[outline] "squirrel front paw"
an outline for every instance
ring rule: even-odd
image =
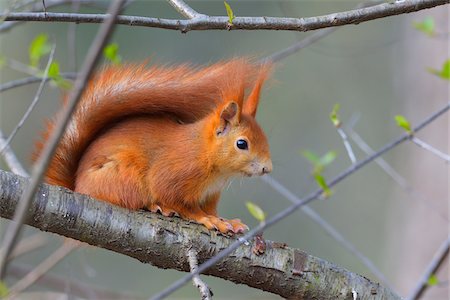
[[[236,234],[245,232],[249,228],[238,219],[228,220],[218,217],[212,215],[208,215],[200,218],[196,220],[198,223],[202,224],[210,230],[215,229],[222,233],[227,234],[231,233]]]

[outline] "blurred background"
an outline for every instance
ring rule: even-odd
[[[428,72],[427,68],[440,69],[448,58],[449,24],[449,9],[445,6],[410,14],[397,16],[339,28],[328,36],[279,62],[271,80],[264,92],[257,118],[269,137],[274,165],[272,176],[300,197],[318,188],[311,174],[312,165],[301,153],[308,150],[321,156],[330,151],[338,153],[335,161],[326,167],[323,176],[329,180],[351,165],[341,138],[328,117],[334,105],[340,103],[339,116],[344,125],[350,125],[372,148],[377,149],[403,133],[393,120],[396,114],[404,115],[414,126],[449,102],[448,81]],[[410,143],[405,143],[382,157],[399,173],[414,190],[406,191],[373,162],[332,189],[333,193],[329,199],[315,201],[310,206],[378,267],[401,296],[406,296],[415,285],[435,252],[448,235],[449,167],[444,161]],[[194,31],[183,34],[177,31],[140,27],[118,26],[110,42],[118,43],[122,61],[140,61],[150,57],[153,62],[170,64],[184,62],[206,64],[240,55],[247,55],[263,58],[283,49],[313,33],[278,31]],[[70,280],[75,279],[113,291],[127,292],[145,298],[163,289],[185,274],[175,271],[158,269],[121,255],[94,247],[86,247],[71,253],[50,272],[66,280],[65,290],[70,292]],[[27,64],[29,43],[40,33],[47,33],[52,43],[56,43],[55,59],[59,62],[61,73],[78,70],[99,27],[95,24],[27,22],[0,33],[0,56]],[[376,281],[377,277],[355,257],[303,213],[297,212],[265,231],[265,238],[285,243]],[[235,181],[223,194],[219,210],[223,217],[240,218],[252,228],[257,224],[246,208],[245,202],[252,201],[261,207],[270,217],[292,204],[267,184],[256,178]],[[308,17],[349,10],[361,3],[356,1],[246,1],[228,1],[236,16]],[[60,103],[60,89],[47,84],[40,101],[30,117],[12,142],[11,147],[28,169],[34,142],[42,129],[44,120],[53,115]],[[39,84],[32,84],[0,93],[0,129],[8,135],[20,119],[33,98]],[[204,277],[217,299],[277,299],[274,295],[212,277]],[[122,14],[170,18],[182,18],[166,1],[132,1]],[[418,136],[441,151],[449,153],[449,118],[447,114],[420,132]],[[16,260],[13,264],[36,265],[54,251],[61,240],[57,235],[46,234],[48,245]],[[211,15],[227,15],[222,1],[187,1],[196,11]],[[446,299],[448,294],[448,267],[437,275],[440,283],[429,290],[423,299]],[[77,9],[84,13],[103,13],[109,1],[98,1],[96,5],[66,5],[49,8],[51,12],[67,12]],[[0,70],[1,84],[29,75],[4,65]],[[198,291],[190,283],[170,297],[198,299]],[[413,26],[433,17],[436,34],[427,35]],[[367,156],[351,140],[357,159]],[[0,219],[0,237],[9,221]],[[36,285],[31,290],[49,290],[44,285]],[[8,1],[0,1],[2,11],[8,7]],[[27,227],[24,237],[37,231]],[[15,283],[16,278],[9,276],[6,283]],[[9,169],[0,159],[0,169]]]

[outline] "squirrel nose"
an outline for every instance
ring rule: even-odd
[[[269,159],[269,161],[263,165],[262,170],[262,174],[267,174],[271,172],[272,170],[272,163]]]

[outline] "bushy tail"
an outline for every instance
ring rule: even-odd
[[[243,86],[247,89],[253,85],[261,72],[261,67],[245,58],[240,58],[214,64],[208,67],[198,68],[187,65],[173,66],[154,66],[146,68],[145,64],[135,65],[113,66],[107,67],[95,75],[88,85],[51,162],[46,178],[47,183],[60,185],[74,190],[75,175],[79,161],[83,153],[99,132],[110,124],[129,116],[147,114],[171,114],[185,122],[192,122],[205,116],[222,100],[223,90],[235,87],[238,88]],[[43,146],[54,128],[55,120],[49,122],[46,130],[42,135],[42,139],[36,145],[36,150],[33,156],[35,159],[39,156]]]

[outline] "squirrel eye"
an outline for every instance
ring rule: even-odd
[[[237,139],[236,145],[239,149],[243,150],[247,150],[248,149],[248,145],[247,141],[243,139],[239,139],[238,141]]]

